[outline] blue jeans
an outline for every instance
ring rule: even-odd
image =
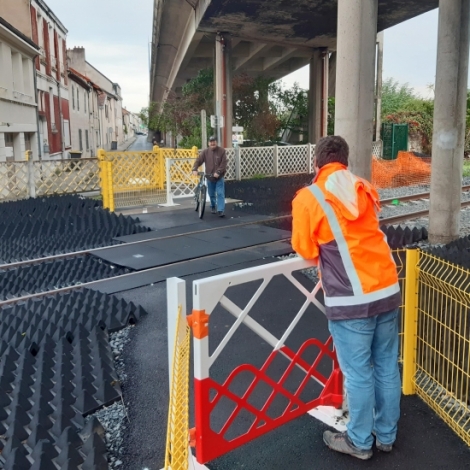
[[[391,444],[395,442],[400,411],[401,383],[398,365],[398,309],[374,317],[350,320],[329,321],[329,329],[332,335],[336,349],[339,364],[344,375],[350,415],[350,421],[347,426],[348,435],[354,445],[360,449],[371,449],[373,442],[372,431],[375,431],[377,439],[383,444]]]
[[[210,198],[211,208],[217,207],[217,212],[223,212],[225,207],[225,193],[224,178],[220,177],[215,181],[211,181],[207,180],[208,193]]]

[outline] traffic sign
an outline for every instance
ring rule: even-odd
[[[233,126],[232,128],[232,132],[239,133],[243,132],[244,128],[241,126]]]
[[[221,116],[211,115],[210,119],[211,123],[211,128],[216,128],[218,127],[223,128],[224,126],[224,116]]]

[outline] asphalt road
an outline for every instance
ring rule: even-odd
[[[341,470],[381,468],[385,470],[400,469],[470,469],[470,450],[433,411],[416,396],[403,398],[401,407],[402,413],[396,447],[391,455],[376,452],[370,461],[364,462],[329,451],[322,442],[322,433],[328,427],[310,416],[304,416],[206,465],[211,470],[284,470],[288,469],[305,470],[329,470],[333,468]],[[131,470],[141,469],[160,470],[163,466],[168,399],[168,385],[166,319],[166,290],[164,282],[156,285],[124,292],[117,296],[144,306],[149,314],[131,332],[132,341],[127,345],[124,353],[128,378],[123,389],[130,420],[126,433],[124,468]],[[214,377],[222,381],[239,360],[254,363],[260,360],[259,351],[263,352],[263,346],[252,335],[237,338],[222,356],[225,366],[214,370]],[[286,306],[292,299],[292,293],[275,286],[263,300],[263,311],[257,319],[267,326],[263,319],[271,311],[276,320],[272,323],[274,335]],[[221,315],[218,321],[211,320],[211,331],[216,340],[229,328],[228,317]],[[188,311],[191,309],[191,281],[207,275],[197,275],[187,278]],[[327,333],[322,318],[317,316],[315,321],[322,341]],[[306,333],[304,323],[292,340],[299,341]],[[232,292],[237,299],[245,297],[242,288]],[[217,417],[211,422],[217,427],[221,426]],[[193,426],[193,416],[191,411],[189,426]],[[253,290],[248,285],[245,294]],[[192,411],[192,391],[189,391]],[[232,270],[226,267],[218,272]]]
[[[328,427],[310,416],[303,416],[262,437],[207,464],[209,470],[312,470],[329,470],[333,468],[340,470],[381,468],[385,470],[438,469],[470,469],[470,450],[431,409],[417,397],[403,397],[401,405],[402,414],[396,446],[391,454],[375,452],[371,461],[363,462],[331,451],[322,443],[322,433]],[[124,354],[127,379],[123,386],[124,399],[128,409],[129,420],[124,445],[123,470],[158,470],[163,467],[168,407],[168,377],[166,299],[166,284],[162,283],[122,292],[116,296],[140,305],[149,313],[131,332],[131,341],[125,346]],[[300,294],[281,278],[275,277],[272,288],[262,295],[259,309],[251,315],[278,338],[289,323],[292,305],[297,306],[301,303]],[[221,365],[216,362],[210,376],[222,383],[234,367],[243,362],[259,366],[269,352],[266,344],[245,328],[234,336],[220,356]],[[312,310],[306,321],[301,321],[290,337],[288,346],[295,350],[314,331],[315,336],[324,342],[328,335],[325,318]],[[233,319],[218,306],[211,316],[210,328],[211,350],[233,324]],[[230,287],[225,295],[242,308],[257,287],[254,283],[239,287]],[[187,277],[187,308],[190,313],[192,306],[192,280],[232,271],[233,266]],[[236,265],[238,269],[271,262],[272,258]],[[211,424],[217,429],[223,421],[224,409],[221,414],[211,419]],[[193,426],[192,389],[190,395],[190,426]],[[301,282],[306,285],[312,282],[301,276]],[[145,145],[142,135],[136,145]],[[172,226],[171,220],[166,220],[165,225]],[[181,226],[181,233],[188,229]]]
[[[152,142],[148,142],[147,139],[149,137],[138,135],[136,141],[127,149],[130,151],[142,151],[151,150],[152,148]]]

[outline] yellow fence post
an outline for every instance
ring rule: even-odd
[[[196,158],[198,157],[198,148],[197,146],[193,146],[192,149],[192,156]]]
[[[107,165],[106,158],[106,152],[102,149],[98,149],[98,156],[100,172],[100,188],[103,201],[103,208],[109,208],[108,185]]]
[[[107,166],[108,186],[109,208],[110,211],[113,212],[115,211],[115,204],[113,186],[113,164],[110,160],[109,162],[106,162]]]
[[[415,394],[415,389],[414,378],[416,373],[417,339],[418,313],[419,290],[418,281],[418,271],[419,251],[415,248],[410,248],[406,250],[406,269],[405,292],[404,329],[403,356],[403,383],[402,388],[403,394],[408,395]]]
[[[165,185],[164,187],[166,176],[166,160],[163,149],[159,149],[159,189],[164,189]]]

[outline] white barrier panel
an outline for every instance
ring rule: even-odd
[[[340,409],[343,401],[342,378],[331,337],[320,339],[309,331],[305,332],[300,326],[304,316],[308,315],[307,321],[313,326],[319,319],[324,323],[324,307],[316,296],[321,290],[321,282],[310,291],[294,276],[294,272],[312,267],[314,263],[298,258],[292,258],[287,260],[194,281],[193,286],[193,312],[189,321],[193,329],[194,349],[195,430],[192,434],[195,441],[197,458],[200,463],[208,462],[298,417],[319,406],[333,406]],[[271,283],[282,281],[287,285],[286,289],[296,293],[297,300],[284,305],[282,312],[283,329],[280,333],[277,324],[269,324],[269,317],[260,321],[256,320],[257,311],[272,288]],[[244,345],[238,343],[242,337],[260,351],[249,364],[244,363],[234,364],[235,360],[243,355],[229,353],[229,361],[233,364],[226,370],[225,361],[227,357],[225,350],[228,344],[243,350]],[[212,341],[209,329],[212,315],[220,315],[223,311],[228,312],[234,319],[220,331],[221,325],[216,323],[213,333],[218,337]],[[248,302],[241,307],[227,290],[246,284],[245,292],[250,292]],[[276,409],[274,417],[271,412],[274,401],[284,400],[286,405]],[[296,372],[302,375],[294,389],[289,381]],[[271,391],[260,401],[259,386]],[[250,377],[240,391],[240,380],[243,374]],[[227,415],[227,402],[232,410]],[[216,374],[210,374],[215,364]],[[273,367],[276,371],[276,379],[272,375]],[[253,332],[249,336],[247,328]],[[223,323],[229,323],[228,317]]]

